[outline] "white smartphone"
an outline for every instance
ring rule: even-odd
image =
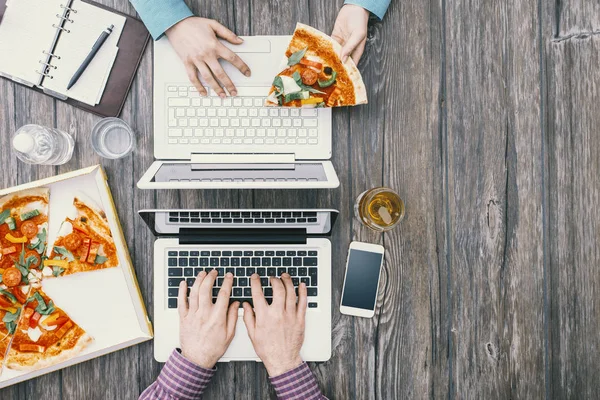
[[[345,276],[340,307],[341,314],[344,314],[369,318],[374,316],[381,270],[384,258],[384,250],[383,246],[353,241],[350,245],[347,261]]]

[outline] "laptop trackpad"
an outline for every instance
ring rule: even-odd
[[[245,325],[242,316],[239,316],[236,326],[236,331],[235,336],[228,349],[222,358],[237,359],[251,359],[258,358],[254,350]]]

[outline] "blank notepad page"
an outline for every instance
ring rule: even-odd
[[[60,20],[55,14],[62,14],[63,9],[59,7],[65,0],[8,0],[6,4],[7,8],[0,24],[0,73],[25,81],[31,86],[38,83],[40,76],[36,71],[43,71],[44,66],[40,62],[45,60],[44,51],[48,51],[56,32],[54,25],[58,24]]]

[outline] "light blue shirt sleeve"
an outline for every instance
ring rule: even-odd
[[[375,15],[380,19],[384,19],[383,18],[390,4],[391,0],[346,0],[343,4],[351,4],[360,6],[369,11]]]
[[[129,0],[140,16],[155,41],[160,39],[167,30],[174,25],[184,19],[194,15],[183,0]]]

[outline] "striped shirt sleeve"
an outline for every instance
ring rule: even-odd
[[[164,366],[156,381],[151,385],[140,395],[139,400],[191,400],[200,399],[202,394],[210,381],[216,370],[203,368],[186,359],[178,350],[174,350]]]
[[[277,376],[269,378],[276,392],[278,400],[326,400],[327,398],[323,396],[314,375],[306,363],[302,363],[301,365],[294,369]]]

